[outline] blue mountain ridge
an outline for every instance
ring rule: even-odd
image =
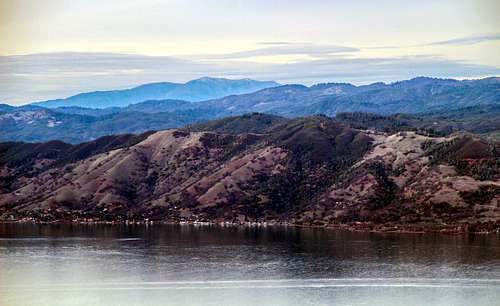
[[[179,83],[164,82],[144,84],[133,88],[120,90],[98,91],[82,93],[63,99],[58,99],[32,103],[34,105],[51,108],[70,106],[76,106],[90,108],[125,107],[131,104],[137,103],[148,100],[157,100],[170,99],[183,100],[194,102],[224,97],[230,95],[248,93],[271,87],[279,86],[279,84],[273,81],[258,81],[250,79],[233,79],[202,77],[183,84]]]

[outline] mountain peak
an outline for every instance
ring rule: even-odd
[[[229,79],[224,78],[210,77],[208,76],[204,76],[193,80],[191,80],[185,83],[186,84],[200,82],[206,82],[223,81],[232,81]]]
[[[263,81],[251,79],[252,78],[233,79],[221,77],[216,77],[204,76],[187,82],[184,84],[201,83],[210,83],[214,82],[223,83],[243,83],[268,84],[272,84],[275,86],[279,86],[280,84],[274,81]]]

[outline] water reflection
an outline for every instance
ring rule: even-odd
[[[500,237],[491,235],[467,236],[356,233],[292,228],[199,227],[174,225],[58,225],[0,224],[0,305],[95,305],[256,305],[330,305],[334,304],[357,305],[493,305],[500,299]]]

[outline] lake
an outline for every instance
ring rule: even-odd
[[[383,234],[286,227],[233,227],[178,225],[68,225],[0,224],[0,305],[263,305],[489,305],[500,305],[500,236],[494,235]]]

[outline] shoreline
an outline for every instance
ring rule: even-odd
[[[300,229],[301,228],[332,230],[355,232],[380,233],[423,234],[434,233],[452,235],[470,234],[481,235],[500,235],[500,227],[482,223],[476,224],[434,224],[430,223],[410,224],[399,224],[395,223],[387,224],[377,224],[366,222],[359,222],[336,224],[319,225],[309,224],[300,224],[285,222],[240,222],[218,221],[162,221],[140,220],[111,221],[93,220],[61,220],[49,221],[27,220],[1,220],[0,224],[27,224],[50,225],[142,225],[146,226],[163,225],[211,226],[228,227],[263,228],[274,228],[287,227]]]

